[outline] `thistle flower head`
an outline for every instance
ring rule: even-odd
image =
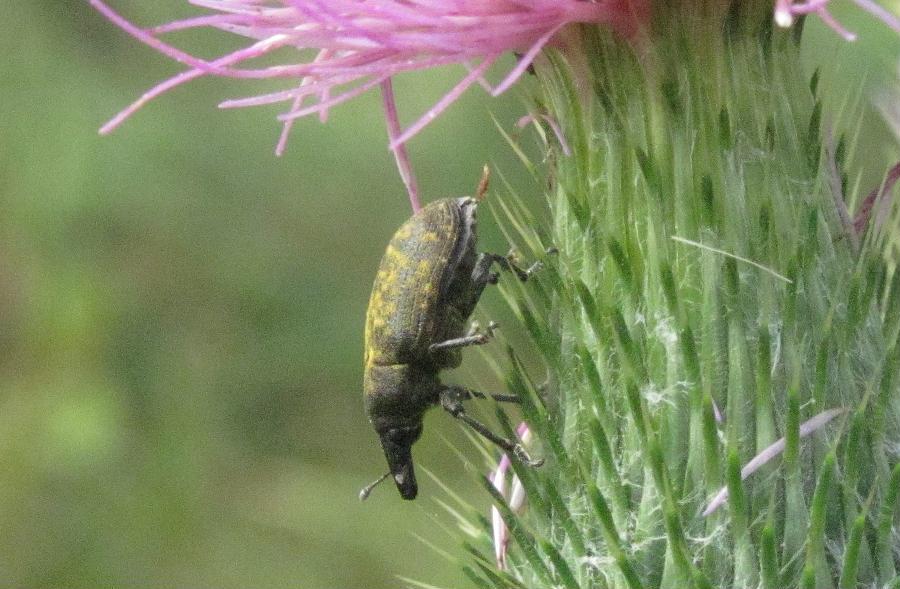
[[[164,54],[186,65],[189,69],[156,85],[101,128],[101,133],[109,133],[150,100],[185,82],[207,75],[251,79],[282,78],[294,81],[283,91],[223,101],[221,109],[283,103],[288,106],[279,117],[284,129],[275,152],[282,153],[294,120],[314,114],[324,121],[331,108],[378,87],[382,88],[391,146],[416,209],[415,185],[403,145],[452,104],[474,84],[479,84],[493,95],[501,94],[516,82],[561,29],[571,23],[607,23],[627,34],[634,31],[637,11],[629,0],[580,1],[564,0],[190,0],[193,5],[208,9],[211,13],[147,29],[137,27],[100,0],[90,0],[93,6],[119,27]],[[468,70],[455,86],[407,128],[401,128],[390,84],[395,75],[458,63]],[[193,28],[213,28],[247,38],[250,45],[214,59],[198,58],[160,40],[165,33]],[[495,86],[486,80],[487,71],[508,52],[516,52],[518,60]],[[252,61],[284,48],[297,49],[295,60],[279,65],[253,66]]]
[[[496,97],[521,79],[545,46],[555,44],[562,29],[573,23],[607,24],[625,36],[633,36],[650,15],[648,0],[188,0],[208,13],[143,30],[115,12],[102,0],[89,0],[94,7],[123,30],[171,58],[185,64],[189,69],[157,84],[103,126],[100,133],[110,133],[147,102],[186,82],[208,75],[248,79],[285,78],[293,81],[285,90],[223,101],[221,109],[284,103],[286,108],[278,118],[284,126],[275,153],[282,154],[295,119],[316,114],[324,123],[331,108],[372,90],[381,88],[390,144],[414,209],[419,209],[418,191],[404,145],[476,83]],[[463,65],[468,72],[430,108],[405,129],[401,126],[391,84],[394,75],[453,64]],[[160,40],[168,32],[198,28],[212,28],[249,39],[248,46],[213,59],[197,57]],[[856,36],[841,26],[828,11],[829,0],[775,0],[774,19],[780,26],[790,26],[798,15],[813,13],[850,41]],[[487,81],[487,73],[502,57],[512,51],[518,59],[496,85]],[[870,0],[853,0],[857,4],[900,32],[900,20]],[[285,48],[296,50],[295,57],[279,65],[254,65],[254,60]]]

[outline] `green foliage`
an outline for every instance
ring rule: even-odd
[[[516,354],[511,356],[508,389],[524,396],[523,415],[541,442],[548,464],[538,471],[514,467],[527,489],[529,508],[514,514],[490,484],[486,484],[512,533],[509,574],[525,587],[852,587],[892,584],[900,559],[894,535],[900,468],[895,464],[900,422],[896,254],[871,226],[858,236],[842,211],[861,200],[847,166],[856,150],[855,117],[848,108],[834,121],[825,107],[822,73],[804,74],[795,31],[772,30],[768,10],[744,6],[727,13],[712,1],[692,15],[682,8],[662,9],[649,41],[636,49],[591,29],[580,40],[589,60],[576,68],[560,53],[538,68],[543,107],[561,126],[573,152],[569,158],[550,146],[549,227],[525,223],[528,208],[513,195],[500,205],[523,256],[545,257],[547,267],[528,285],[501,286],[547,369],[548,379],[538,387]],[[785,452],[746,477],[741,466],[782,437]],[[848,411],[808,436],[802,424],[821,412],[840,407]],[[724,486],[730,494],[726,505],[706,517],[701,514],[713,495]],[[481,587],[507,587],[509,582],[475,572]],[[896,206],[889,231],[896,233]]]
[[[364,413],[361,392],[364,314],[375,271],[388,239],[411,210],[389,150],[378,93],[333,111],[327,126],[311,119],[299,125],[283,159],[272,154],[280,129],[277,106],[226,113],[214,107],[222,100],[262,90],[258,81],[198,82],[150,106],[109,137],[98,136],[98,126],[154,84],[183,69],[116,29],[83,0],[0,2],[0,130],[0,516],[0,585],[26,588],[167,587],[264,588],[397,588],[397,574],[412,576],[425,569],[431,582],[455,587],[467,582],[457,566],[415,539],[416,532],[441,548],[449,545],[432,520],[440,488],[427,481],[427,495],[412,505],[385,491],[360,504],[356,492],[383,468],[383,453]],[[416,140],[413,156],[427,198],[472,193],[484,162],[498,153],[497,167],[512,168],[501,138],[493,131],[483,95],[472,91]],[[445,478],[461,471],[447,444],[466,447],[456,422],[433,411],[415,458]],[[396,81],[404,118],[423,112],[464,74],[454,68]],[[184,0],[108,2],[145,28],[202,11]],[[225,34],[180,32],[166,39],[201,56],[219,55],[233,41]],[[499,122],[511,130],[522,113],[521,101],[511,93],[489,104]],[[478,228],[483,241],[498,240],[493,222]],[[461,491],[487,503],[475,483]]]

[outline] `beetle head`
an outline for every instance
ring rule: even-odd
[[[474,221],[476,217],[476,211],[479,201],[475,198],[468,196],[456,198],[457,205],[463,212],[466,219],[470,221]]]
[[[393,427],[380,432],[381,443],[388,463],[391,474],[403,499],[410,500],[415,499],[417,492],[417,487],[411,450],[411,446],[420,436],[422,432],[422,423],[405,427]]]
[[[477,209],[479,201],[473,197],[465,196],[456,199],[456,203],[460,211],[463,220],[462,225],[464,234],[461,243],[468,246],[474,247],[477,223]]]

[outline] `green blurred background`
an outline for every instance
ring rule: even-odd
[[[388,485],[361,505],[356,492],[385,468],[381,451],[362,412],[361,381],[363,319],[372,278],[388,237],[410,211],[387,146],[377,93],[335,109],[327,126],[308,118],[297,123],[286,156],[272,156],[279,129],[273,108],[218,111],[218,101],[284,86],[214,79],[197,81],[152,103],[108,138],[96,135],[97,127],[155,83],[181,69],[127,36],[78,0],[32,0],[0,4],[0,403],[0,587],[229,587],[376,588],[403,585],[397,574],[451,587],[465,584],[457,566],[417,540],[417,535],[453,552],[456,542],[442,527],[453,527],[438,501],[444,493],[422,472],[419,501],[404,503]],[[526,108],[521,93],[490,101],[476,88],[409,145],[425,199],[473,192],[484,161],[515,179],[524,199],[540,203],[540,185],[530,182],[492,123],[492,114],[509,132]],[[851,47],[815,26],[810,60],[822,54],[843,64],[827,83],[877,88],[893,78],[894,35],[864,17],[846,19],[864,38]],[[487,508],[486,498],[473,480],[482,463],[451,419],[434,411],[416,451],[417,461]],[[398,101],[407,121],[423,111],[458,79],[458,69],[397,80]],[[119,1],[112,5],[141,25],[151,25],[194,13],[182,0]],[[238,46],[234,38],[208,33],[173,35],[172,42],[207,57]],[[493,382],[476,354],[453,378],[467,382]],[[505,252],[505,244],[490,219],[480,223],[486,248]],[[872,116],[866,127],[882,146],[887,128]],[[457,446],[473,460],[462,465],[450,447]],[[486,294],[488,310],[502,306],[496,293]]]

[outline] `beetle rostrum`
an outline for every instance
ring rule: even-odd
[[[441,385],[439,371],[460,366],[462,347],[485,344],[490,338],[494,323],[484,333],[476,328],[466,332],[466,325],[485,287],[498,281],[498,274],[491,269],[495,264],[502,270],[513,272],[524,282],[539,263],[526,270],[516,266],[508,256],[476,252],[476,211],[479,201],[470,197],[439,199],[423,208],[400,227],[389,243],[375,279],[366,317],[364,373],[365,411],[380,439],[389,468],[385,475],[361,491],[360,498],[365,499],[375,485],[391,475],[403,499],[415,499],[417,491],[411,448],[421,435],[423,415],[429,408],[438,405],[483,436],[526,464],[538,467],[543,461],[532,461],[521,446],[496,434],[466,413],[462,401],[474,397],[491,397],[498,401],[517,402],[515,395],[488,395],[461,387]]]

